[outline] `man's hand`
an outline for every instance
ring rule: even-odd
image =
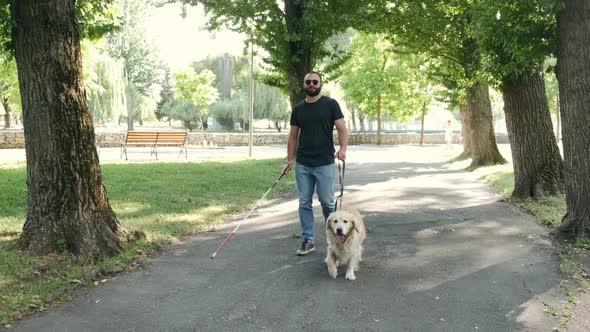
[[[340,160],[345,161],[346,157],[346,149],[340,149],[335,153],[334,157],[339,159]]]
[[[280,174],[284,174],[287,175],[289,173],[293,166],[293,161],[288,161],[288,162],[284,164],[282,168],[282,173]]]

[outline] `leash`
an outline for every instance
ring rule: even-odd
[[[221,244],[210,257],[212,259],[216,258],[215,257],[229,241],[242,224],[259,205],[260,203],[266,196],[276,185],[286,174],[286,172],[283,172],[275,181],[272,185],[256,203],[255,205],[238,224],[235,228]]]
[[[342,160],[342,168],[340,162],[338,162],[338,171],[340,187],[340,195],[336,198],[335,207],[335,211],[338,210],[338,203],[340,200],[340,209],[342,209],[343,191],[344,188],[343,181],[344,176],[345,172],[345,162],[346,161]]]

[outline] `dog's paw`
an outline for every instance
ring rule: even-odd
[[[356,280],[356,276],[355,276],[354,272],[349,272],[351,271],[347,272],[345,278],[348,280]]]
[[[336,279],[337,275],[337,268],[335,267],[328,267],[328,271],[330,276],[332,279]]]

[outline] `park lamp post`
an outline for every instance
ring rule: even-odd
[[[254,87],[253,72],[254,68],[253,64],[254,62],[253,43],[251,40],[250,45],[250,58],[249,89],[249,154],[249,158],[252,158],[253,140],[253,124],[254,92]]]

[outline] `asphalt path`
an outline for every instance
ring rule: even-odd
[[[148,260],[142,270],[126,274],[82,292],[71,301],[15,324],[13,331],[352,331],[550,331],[559,324],[547,311],[547,303],[557,303],[560,283],[559,260],[544,228],[510,204],[503,202],[490,186],[480,179],[481,173],[464,171],[465,163],[448,163],[448,159],[459,152],[434,146],[351,147],[346,165],[344,203],[360,210],[368,230],[363,261],[355,281],[344,280],[345,267],[341,267],[336,281],[329,278],[324,261],[325,239],[319,204],[315,199],[317,251],[304,257],[294,255],[301,241],[293,236],[299,232],[296,192],[292,191],[278,198],[268,201],[243,224],[236,235],[213,261],[209,256],[240,220],[240,216],[216,230],[185,239],[161,254]]]

